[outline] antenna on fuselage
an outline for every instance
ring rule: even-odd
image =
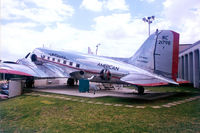
[[[101,44],[100,43],[96,45],[96,54],[97,56],[98,48]]]

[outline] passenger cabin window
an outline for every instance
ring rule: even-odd
[[[48,57],[48,60],[50,60],[50,57]]]
[[[59,62],[60,62],[60,59],[56,60]]]
[[[72,66],[73,64],[73,62],[69,62],[71,63],[68,65]]]
[[[52,61],[55,61],[55,58],[53,58]]]
[[[80,66],[80,64],[76,64],[76,67],[79,68]]]
[[[44,59],[45,57],[45,55],[40,56]]]
[[[64,59],[63,64],[66,64],[66,61]]]

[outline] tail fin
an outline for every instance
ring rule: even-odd
[[[128,63],[129,63],[147,70],[152,72],[163,76],[174,80],[176,81],[177,74],[178,70],[178,64],[179,44],[179,34],[173,31],[167,30],[163,30],[161,31],[157,31],[148,38],[134,55],[135,56],[130,57],[128,61]]]

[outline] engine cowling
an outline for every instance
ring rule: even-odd
[[[36,62],[37,60],[37,55],[36,54],[32,54],[31,56],[31,60],[32,62]]]
[[[110,70],[106,69],[102,69],[100,72],[100,78],[103,80],[111,80],[111,75],[112,77]]]
[[[85,73],[84,71],[79,71],[79,73],[82,77]]]
[[[85,74],[85,72],[81,70],[82,71],[78,71],[70,73],[70,77],[71,76],[76,79],[80,79],[84,78]]]
[[[38,58],[36,54],[32,54],[30,58],[31,58],[31,61],[38,65],[44,64],[43,63],[43,61],[42,60]]]

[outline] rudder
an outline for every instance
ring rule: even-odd
[[[130,59],[129,57],[128,63],[132,64],[139,67],[157,74],[174,80],[175,82],[176,80],[176,79],[178,71],[178,63],[179,43],[179,34],[173,31],[167,30],[163,30],[161,31],[157,31],[148,38],[134,55]]]

